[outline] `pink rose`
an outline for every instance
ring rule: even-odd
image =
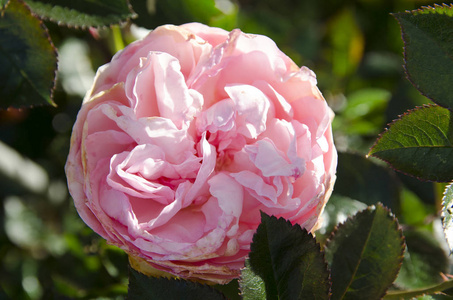
[[[250,249],[253,234],[260,222],[260,211],[290,220],[309,230],[314,228],[333,187],[337,157],[331,134],[332,113],[316,85],[315,74],[306,67],[298,68],[296,64],[278,49],[274,42],[265,36],[244,34],[239,30],[227,31],[194,23],[180,26],[161,26],[115,55],[112,61],[99,69],[92,89],[86,96],[73,129],[70,151],[66,167],[69,188],[80,216],[94,230],[109,242],[125,250],[139,269],[144,266],[185,278],[225,283],[238,276]]]

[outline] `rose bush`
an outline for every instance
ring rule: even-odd
[[[238,276],[249,250],[253,235],[260,222],[260,211],[290,220],[309,230],[314,229],[333,186],[337,155],[332,139],[331,126],[332,113],[318,89],[314,73],[306,67],[299,68],[294,62],[279,50],[273,41],[264,36],[244,34],[239,30],[227,31],[194,23],[180,26],[160,26],[143,39],[131,44],[98,70],[92,89],[87,93],[73,129],[71,147],[66,166],[69,189],[81,218],[108,242],[126,250],[136,268],[162,271],[185,278],[225,283]]]

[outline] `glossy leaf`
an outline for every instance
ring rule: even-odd
[[[450,184],[446,189],[444,194],[442,206],[442,213],[443,221],[442,219],[443,224],[444,232],[447,242],[449,246],[450,252],[453,252],[453,184]]]
[[[338,227],[325,247],[326,258],[330,265],[332,277],[332,299],[358,299],[366,295],[368,299],[380,299],[385,293],[396,277],[403,257],[404,243],[401,231],[395,218],[381,205],[377,205],[359,213]]]
[[[29,106],[45,104],[55,104],[52,100],[52,92],[54,88],[57,65],[57,56],[56,51],[49,37],[47,30],[40,20],[33,16],[29,9],[22,1],[16,0],[11,0],[3,10],[0,17],[0,108]]]
[[[450,181],[453,177],[453,119],[449,110],[438,106],[433,105],[420,107],[406,113],[399,119],[393,122],[377,141],[368,154],[381,159],[387,162],[397,170],[422,179],[443,182]]]
[[[262,300],[266,299],[266,295],[265,286],[264,282],[261,277],[255,274],[251,269],[250,265],[249,260],[246,260],[246,267],[241,270],[241,277],[240,284],[242,299],[245,300]]]
[[[282,218],[278,219],[274,217],[270,217],[262,212],[261,222],[254,236],[249,257],[251,267],[254,272],[262,278],[265,284],[267,299],[329,299],[330,287],[329,272],[319,245],[312,235],[298,225],[293,225]]]
[[[220,299],[227,299],[220,292],[210,286],[194,282],[178,279],[173,279],[150,277],[136,271],[130,267],[129,270],[129,277],[128,300],[137,300],[146,299],[150,300],[171,299],[211,299],[215,300]]]
[[[128,0],[111,0],[107,1],[99,0],[79,0],[75,1],[67,0],[25,0],[32,10],[43,18],[62,24],[75,27],[95,27],[111,25],[126,21],[126,20],[135,16],[134,12],[132,10]]]
[[[424,7],[414,11],[394,14],[401,27],[402,37],[405,44],[404,50],[405,62],[405,69],[409,79],[420,92],[438,104],[445,107],[453,107],[453,95],[450,87],[453,80],[453,6],[445,5],[430,7]]]
[[[338,156],[337,179],[335,186],[335,193],[356,200],[360,201],[368,205],[372,205],[380,202],[388,207],[395,208],[398,202],[400,185],[398,180],[392,172],[382,166],[378,165],[364,156],[351,153],[342,153],[340,152]],[[351,182],[354,182],[354,188],[351,188]]]

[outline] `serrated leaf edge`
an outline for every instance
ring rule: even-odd
[[[447,190],[450,189],[448,188],[453,189],[453,182],[450,182],[445,188],[444,192],[443,193],[442,202],[441,207],[442,205],[441,212],[442,222],[442,226],[444,234],[445,239],[448,241],[449,248],[451,243],[453,246],[453,241],[449,241],[448,236],[447,238],[446,230],[444,222],[444,218],[446,218],[445,211],[451,214],[453,218],[453,212],[450,213],[449,210],[449,209],[453,209],[453,207],[447,208],[445,207],[446,203],[445,196],[446,198]],[[453,252],[453,249],[450,249],[449,249],[450,253],[449,252],[450,256]]]
[[[130,4],[130,0],[125,0],[129,10],[130,14],[130,15],[125,18],[124,20],[120,20],[119,22],[114,22],[108,23],[104,25],[93,26],[85,25],[79,25],[73,24],[52,18],[42,15],[40,15],[40,18],[55,23],[60,26],[64,26],[69,28],[86,30],[86,29],[91,27],[103,29],[108,28],[114,25],[118,25],[123,26],[128,23],[133,19],[137,18],[138,14],[134,11],[132,5]],[[69,11],[75,11],[74,9],[68,8]]]
[[[325,243],[325,248],[328,248],[329,244],[335,236],[335,235],[341,228],[345,227],[347,222],[354,222],[356,216],[367,211],[372,211],[376,210],[376,206],[382,207],[387,213],[390,218],[395,222],[397,230],[400,236],[402,243],[403,250],[399,258],[398,268],[396,270],[395,274],[391,274],[395,278],[392,280],[395,280],[401,269],[402,264],[406,247],[405,240],[402,229],[396,217],[389,208],[388,208],[380,203],[375,204],[377,205],[372,205],[358,212],[354,215],[347,218],[346,220],[335,226],[333,230],[327,239]],[[390,284],[387,288],[379,298],[379,299],[383,298],[386,294],[391,285]]]
[[[412,112],[424,109],[427,109],[431,107],[441,107],[450,110],[450,109],[439,105],[435,103],[430,104],[424,104],[420,106],[417,106],[413,108],[408,110],[389,123],[387,125],[383,132],[380,133],[375,141],[371,147],[367,155],[366,153],[366,158],[373,157],[378,159],[388,164],[391,168],[393,170],[425,182],[445,182],[443,181],[437,181],[428,179],[421,177],[402,171],[395,167],[392,163],[387,160],[377,156],[372,153],[373,150],[385,134],[389,132],[390,127],[403,118],[411,114]]]
[[[12,2],[12,1],[16,1],[22,5],[30,14],[33,17],[37,20],[44,33],[44,35],[47,39],[55,56],[56,60],[54,70],[54,74],[52,82],[49,88],[50,93],[49,98],[50,102],[46,102],[55,108],[57,106],[53,99],[54,93],[56,86],[57,79],[58,63],[58,53],[56,48],[51,39],[50,34],[42,19],[32,11],[26,2],[22,0],[9,0],[4,7],[0,9],[1,16],[3,14]],[[44,104],[24,105],[17,106],[13,104],[9,106],[11,107],[21,109],[31,108],[36,107],[44,106]],[[0,106],[0,110],[3,110]]]
[[[421,8],[414,10],[406,10],[405,12],[393,13],[390,14],[395,18],[398,23],[400,27],[401,34],[401,38],[404,44],[403,49],[403,62],[404,60],[403,68],[406,78],[417,90],[420,94],[442,107],[450,109],[450,107],[442,105],[443,104],[439,103],[434,99],[426,94],[418,88],[416,83],[411,79],[410,73],[407,68],[407,53],[406,48],[407,46],[405,36],[406,36],[406,32],[397,16],[405,14],[411,14],[414,16],[427,13],[434,13],[434,11],[429,11],[438,8],[446,8],[453,9],[453,4],[449,5],[443,3],[442,5],[434,4],[434,6],[422,6]]]
[[[329,284],[329,290],[328,292],[329,300],[332,294],[332,285],[331,274],[328,263],[327,262],[325,258],[325,252],[321,246],[321,245],[316,239],[313,233],[300,226],[301,225],[297,223],[293,224],[288,220],[282,217],[277,218],[276,216],[272,215],[268,215],[264,212],[260,210],[261,216],[261,221],[260,226],[263,221],[263,215],[266,219],[266,217],[270,219],[274,218],[278,221],[282,220],[288,224],[292,227],[291,230],[293,230],[297,228],[308,233],[309,237],[311,237],[311,240],[314,240],[315,245],[317,249],[322,256],[322,258],[324,265],[326,271],[327,269],[327,277],[325,278]],[[250,263],[250,268],[256,276],[259,276],[263,281],[265,283],[263,278],[259,275],[256,273],[251,264]],[[255,242],[256,230],[255,232],[252,241],[253,244]],[[245,267],[240,270],[247,268]]]

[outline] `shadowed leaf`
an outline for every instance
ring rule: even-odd
[[[190,300],[201,299],[210,299],[217,300],[226,299],[220,292],[209,286],[194,282],[178,279],[173,279],[150,277],[136,271],[130,267],[129,270],[129,278],[128,299],[131,300],[147,299],[151,300],[170,299],[186,299]]]
[[[400,186],[399,182],[393,173],[386,168],[371,161],[364,156],[351,153],[339,153],[338,157],[337,180],[335,184],[335,193],[360,201],[368,205],[372,205],[380,202],[393,209],[396,207],[399,199],[399,190]],[[351,182],[354,182],[354,188],[351,190]]]
[[[405,68],[408,78],[421,93],[443,107],[453,107],[453,95],[450,88],[453,78],[453,7],[445,4],[432,7],[424,7],[415,11],[393,14],[401,26],[402,36],[405,45],[404,50],[405,64]]]
[[[403,258],[404,244],[402,233],[395,218],[390,215],[389,211],[379,204],[375,207],[371,207],[357,214],[338,227],[334,234],[328,242],[325,249],[326,253],[326,258],[331,268],[332,284],[332,299],[358,299],[365,295],[369,299],[380,299],[385,293],[396,277]]]
[[[376,142],[368,154],[381,159],[387,162],[397,170],[422,179],[443,182],[450,181],[453,177],[453,121],[451,117],[451,111],[441,107],[432,105],[420,107],[410,111],[394,122],[389,127]]]
[[[251,245],[250,260],[250,264],[253,271],[262,278],[265,284],[267,299],[329,299],[330,287],[329,272],[319,245],[312,235],[298,225],[292,226],[290,222],[280,218],[270,217],[262,212],[262,221],[255,234]]]
[[[0,108],[16,107],[46,104],[55,104],[52,100],[52,93],[55,83],[55,77],[57,66],[57,58],[56,51],[49,38],[48,32],[40,20],[33,16],[28,8],[22,1],[16,0],[11,0],[5,8],[1,11],[0,24]]]

